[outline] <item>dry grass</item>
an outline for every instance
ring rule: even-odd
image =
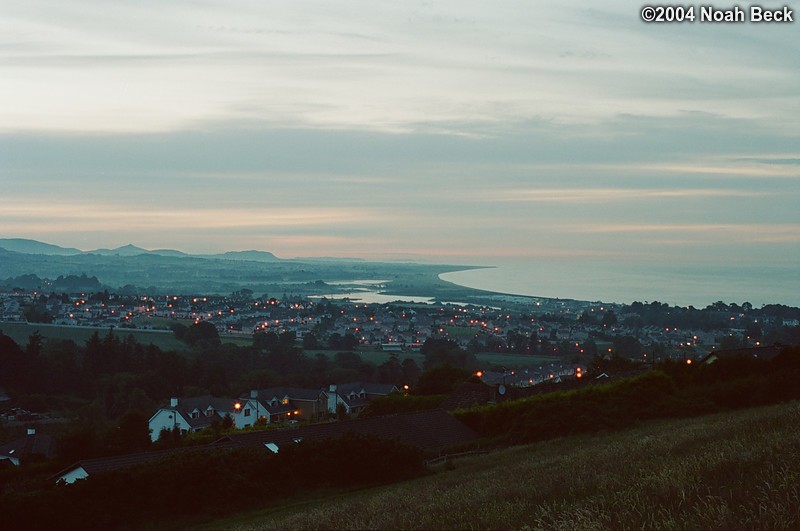
[[[800,529],[800,403],[794,403],[691,419],[655,423],[622,432],[559,439],[460,460],[440,468],[434,476],[394,485],[237,517],[213,523],[212,528],[247,529],[533,529],[589,530],[594,529]]]

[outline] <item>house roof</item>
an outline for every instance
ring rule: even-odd
[[[214,418],[221,419],[225,413],[233,413],[236,400],[232,398],[223,398],[208,395],[197,397],[179,398],[177,406],[165,405],[160,407],[158,411],[163,411],[178,412],[192,428],[200,428],[209,426]],[[192,418],[191,414],[196,408],[201,414],[196,418]],[[209,416],[205,414],[209,407],[215,411],[215,415]]]
[[[56,444],[54,439],[49,434],[38,433],[26,435],[0,446],[0,455],[24,459],[33,456],[42,456],[47,459],[51,459],[55,457],[56,453]]]
[[[196,448],[172,449],[115,456],[82,460],[72,464],[51,477],[51,479],[57,479],[74,470],[82,468],[90,475],[98,473],[121,469],[165,458],[177,452],[195,450]]]
[[[274,398],[281,400],[287,396],[290,400],[301,401],[317,401],[321,395],[319,390],[288,387],[275,387],[272,388],[256,390],[256,397],[263,402],[269,401]],[[242,398],[252,398],[252,395],[243,395]]]
[[[414,412],[362,419],[309,425],[285,430],[271,430],[227,435],[214,443],[216,445],[240,447],[263,447],[270,442],[279,446],[291,443],[296,439],[322,440],[342,436],[349,433],[369,435],[384,439],[392,439],[425,450],[438,452],[452,446],[476,440],[478,436],[474,431],[443,410],[429,410],[431,411]]]
[[[742,348],[713,351],[700,361],[703,363],[709,364],[719,359],[742,358],[750,358],[759,359],[764,361],[768,361],[776,357],[781,351],[783,347],[777,346],[760,347]]]
[[[383,384],[364,382],[351,382],[353,383],[348,383],[337,385],[336,390],[337,394],[344,396],[353,392],[357,394],[363,391],[367,394],[372,395],[387,395],[393,392],[399,392],[399,390],[394,384]],[[323,391],[328,393],[329,391]]]

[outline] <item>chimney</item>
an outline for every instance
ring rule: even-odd
[[[35,436],[36,432],[35,428],[27,428],[27,435],[30,436]]]
[[[250,394],[250,398],[255,399],[259,398],[258,397],[258,390],[251,390]]]
[[[180,400],[176,397],[174,397],[170,399],[170,407],[174,408],[178,406],[178,401]]]
[[[329,387],[327,408],[330,413],[335,414],[336,412],[338,400],[337,399],[338,395],[337,394],[337,385],[330,385]]]

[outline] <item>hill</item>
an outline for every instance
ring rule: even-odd
[[[251,250],[245,251],[230,251],[223,254],[214,255],[210,255],[210,258],[216,258],[230,260],[244,260],[264,262],[272,262],[280,260],[272,253],[263,251]]]
[[[620,432],[564,438],[452,461],[434,476],[346,495],[298,503],[244,514],[211,523],[208,529],[406,529],[660,529],[797,529],[800,524],[800,433],[796,428],[800,403],[792,403],[682,420],[663,421]]]
[[[439,298],[443,300],[471,300],[487,293],[458,286],[439,279],[438,275],[447,272],[468,269],[472,267],[425,264],[282,259],[269,252],[256,250],[236,251],[213,255],[189,255],[180,251],[165,249],[151,251],[133,245],[85,252],[60,247],[31,240],[0,240],[0,280],[31,275],[44,279],[84,275],[97,278],[103,287],[111,291],[129,287],[143,291],[158,291],[187,294],[192,293],[227,294],[245,287],[258,294],[324,295],[348,292],[348,286],[323,286],[321,282],[347,283],[368,279],[380,279],[386,282],[386,292],[394,295],[409,294]],[[3,246],[1,242],[13,242],[13,250]]]
[[[55,255],[62,256],[73,255],[83,253],[79,249],[62,247],[33,240],[17,238],[0,238],[0,248],[14,252],[39,255]]]

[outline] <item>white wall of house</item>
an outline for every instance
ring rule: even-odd
[[[68,483],[66,484],[71,484],[80,479],[84,479],[89,475],[83,467],[79,466],[75,468],[70,470],[64,474],[60,476],[58,481]]]
[[[6,460],[10,462],[13,466],[19,466],[19,459],[15,457],[6,455],[0,455],[0,461],[4,461]]]
[[[242,399],[239,403],[241,404],[241,408],[234,414],[234,424],[237,429],[239,429],[253,425],[256,420],[261,417],[266,417],[266,421],[269,425],[271,419],[269,413],[264,407],[255,400],[249,399]]]
[[[190,427],[187,421],[181,414],[174,410],[166,409],[161,408],[153,415],[149,421],[149,426],[151,438],[153,442],[157,441],[162,429],[172,430],[176,425],[180,430],[190,431]]]

